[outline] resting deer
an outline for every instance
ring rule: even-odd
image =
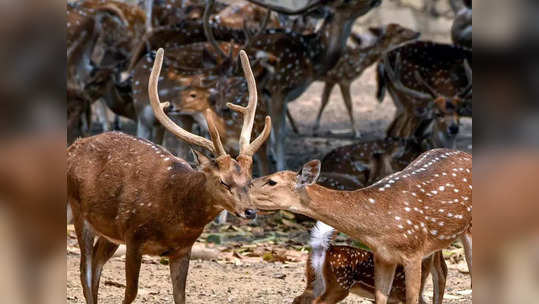
[[[162,148],[148,141],[116,132],[105,133],[92,137],[80,139],[68,148],[67,171],[68,201],[72,209],[77,237],[81,251],[81,280],[86,303],[97,303],[99,282],[102,268],[121,243],[126,245],[126,288],[123,304],[132,303],[136,296],[142,254],[169,256],[174,299],[174,303],[185,303],[185,286],[191,247],[202,232],[205,225],[224,209],[242,217],[254,218],[257,212],[252,208],[248,190],[251,184],[251,172],[252,156],[269,136],[272,121],[267,116],[265,130],[251,143],[250,138],[257,102],[256,87],[247,56],[243,51],[240,55],[250,94],[248,107],[230,105],[231,109],[243,114],[243,126],[240,139],[240,153],[236,159],[226,154],[215,125],[211,118],[207,121],[212,140],[189,133],[170,120],[163,111],[169,105],[159,101],[157,84],[163,59],[163,49],[158,49],[148,87],[151,104],[157,118],[171,132],[186,142],[206,149],[215,155],[216,159],[209,159],[199,152],[195,152],[199,166],[198,170],[192,169],[187,162],[174,156]],[[94,236],[99,237],[94,247]]]
[[[374,259],[372,253],[366,250],[347,246],[337,246],[331,244],[331,239],[335,232],[333,228],[321,222],[317,222],[311,233],[311,243],[312,250],[308,257],[305,272],[307,284],[303,293],[294,299],[294,304],[326,303],[330,304],[339,302],[345,299],[350,292],[367,298],[374,299]],[[428,274],[432,273],[434,288],[433,304],[438,304],[442,303],[448,269],[440,250],[422,261],[420,304],[425,304],[422,293]],[[405,278],[402,266],[397,267],[388,302],[392,303],[400,303],[406,301],[405,294]]]
[[[376,303],[381,304],[387,303],[394,275],[397,265],[402,265],[405,273],[406,304],[418,304],[421,282],[421,264],[423,259],[446,247],[459,238],[463,242],[466,258],[471,274],[472,264],[472,158],[468,153],[446,149],[434,149],[422,154],[403,170],[393,174],[368,187],[353,191],[339,191],[326,188],[315,183],[320,173],[320,163],[317,159],[306,164],[299,174],[292,171],[282,171],[254,180],[250,193],[253,203],[258,209],[265,210],[284,209],[311,217],[324,222],[338,230],[363,243],[371,249],[374,257]]]
[[[471,51],[456,46],[420,41],[402,46],[387,53],[379,63],[377,74],[378,84],[377,97],[380,102],[384,99],[386,86],[397,109],[397,113],[385,134],[390,137],[414,138],[418,133],[433,132],[437,137],[435,145],[451,148],[455,146],[456,136],[459,131],[459,115],[471,115],[472,75],[470,64],[471,60]],[[436,124],[431,124],[432,120],[437,120]],[[431,130],[425,127],[437,127]]]
[[[419,38],[420,33],[399,25],[394,23],[379,27],[369,28],[370,33],[374,38],[374,42],[362,48],[362,41],[367,39],[366,35],[360,35],[354,34],[350,37],[355,41],[358,46],[353,48],[348,46],[345,51],[337,63],[332,69],[322,76],[320,80],[325,82],[321,102],[314,129],[315,133],[318,131],[322,114],[329,101],[330,94],[334,86],[338,84],[340,88],[343,100],[347,109],[353,132],[355,137],[359,137],[360,134],[354,122],[352,97],[350,91],[351,83],[356,79],[370,66],[379,60],[386,51],[405,42]]]

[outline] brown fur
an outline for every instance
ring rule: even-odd
[[[332,304],[342,301],[350,292],[357,295],[374,299],[374,259],[372,253],[365,250],[346,246],[331,246],[326,253],[323,276],[325,289],[322,294],[315,296],[314,291],[316,275],[313,270],[311,254],[308,258],[305,272],[307,284],[303,293],[294,299],[293,304],[306,304],[317,303]],[[433,279],[436,286],[434,290],[434,304],[441,304],[444,292],[447,273],[447,267],[445,261],[440,251],[425,259],[422,263],[422,281],[421,290],[423,290],[424,284],[429,273],[433,271]],[[403,266],[398,266],[396,270],[394,279],[388,301],[388,303],[400,303],[406,301],[405,277]],[[420,294],[420,303],[426,303]]]
[[[251,193],[254,204],[261,210],[284,209],[316,218],[362,242],[373,250],[375,266],[376,303],[386,303],[396,266],[403,265],[406,275],[406,304],[414,304],[418,301],[421,283],[421,262],[423,258],[446,247],[457,239],[461,239],[465,245],[468,264],[471,270],[472,176],[472,157],[467,153],[444,149],[435,149],[424,153],[402,171],[392,174],[373,185],[356,191],[341,191],[331,190],[315,184],[316,179],[309,180],[307,186],[301,186],[306,181],[300,181],[294,172],[283,171],[255,180]],[[314,164],[308,163],[310,172]]]

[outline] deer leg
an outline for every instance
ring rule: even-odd
[[[189,247],[189,252],[185,254],[170,258],[170,272],[173,288],[174,304],[185,304],[185,296],[186,280],[188,272],[189,266],[190,254],[191,250]]]
[[[433,266],[431,270],[433,281],[433,304],[442,304],[443,299],[444,295],[448,270],[447,266],[443,257],[442,251],[439,251],[433,255]]]
[[[142,257],[139,251],[139,244],[135,241],[126,243],[126,286],[124,299],[123,304],[128,304],[132,303],[135,299],[137,294],[138,288],[138,283]]]
[[[404,263],[405,278],[406,292],[406,304],[417,304],[419,299],[419,295],[421,284],[421,259],[412,259]]]
[[[287,109],[286,114],[292,129],[294,133],[299,134],[299,130],[296,124],[294,119],[289,110],[290,109]]]
[[[285,169],[285,159],[284,142],[286,134],[286,122],[285,118],[287,110],[287,106],[285,100],[279,96],[274,95],[272,98],[272,102],[270,106],[273,129],[271,133],[273,148],[275,154],[276,166],[276,171],[281,171]]]
[[[424,300],[423,296],[423,293],[425,286],[426,281],[430,272],[434,271],[433,266],[434,268],[434,259],[435,253],[427,258],[423,259],[422,263],[421,282],[420,290],[419,295],[419,302],[420,304],[424,304],[428,303]],[[433,281],[435,285],[437,281],[436,282],[435,278],[433,273]],[[434,290],[434,295],[436,295],[436,290]]]
[[[396,264],[392,264],[381,261],[375,257],[375,300],[376,304],[386,304],[388,300],[393,281],[394,276],[396,268]]]
[[[163,144],[165,128],[161,125],[159,125],[153,127],[153,134],[152,139],[153,137],[153,142],[158,144],[161,145]]]
[[[81,253],[80,268],[80,274],[84,297],[85,297],[87,304],[97,304],[93,302],[92,289],[92,258],[93,246],[95,235],[87,222],[79,216],[77,208],[72,208],[75,216],[75,220],[74,224],[78,242]]]
[[[146,139],[150,139],[151,137],[151,130],[140,117],[137,121],[137,137]]]
[[[313,301],[313,304],[332,304],[337,303],[343,300],[347,297],[349,293],[349,289],[345,289],[338,283],[335,275],[329,270],[329,266],[325,266],[326,270],[323,275],[325,280],[325,289],[321,295]]]
[[[472,276],[472,236],[471,232],[465,232],[461,237],[461,241],[463,244],[465,255],[466,260],[469,270],[471,278]]]
[[[356,138],[360,137],[360,133],[358,129],[356,127],[353,114],[353,106],[351,94],[350,89],[350,85],[352,85],[348,82],[341,82],[339,85],[344,102],[347,109],[352,128],[354,135]]]
[[[268,156],[268,147],[266,141],[260,148],[255,155],[258,169],[258,176],[262,176],[266,175],[270,173],[270,164]]]
[[[332,90],[335,85],[335,83],[326,81],[324,87],[322,95],[321,105],[318,112],[314,129],[315,134],[319,130],[321,117],[322,114],[329,101],[329,99]]]
[[[104,265],[113,255],[117,251],[118,245],[113,243],[100,236],[93,250],[92,261],[92,291],[94,303],[98,303],[98,292],[101,274]]]

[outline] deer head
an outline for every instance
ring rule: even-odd
[[[322,163],[318,160],[312,160],[305,164],[299,172],[287,171],[280,171],[267,176],[258,178],[253,181],[253,189],[250,193],[257,204],[257,207],[263,210],[274,210],[286,208],[293,206],[293,208],[300,208],[303,198],[307,195],[305,191],[305,187],[316,183],[320,173]]]
[[[459,119],[458,110],[460,105],[463,101],[471,98],[472,92],[472,70],[467,60],[464,60],[463,65],[468,82],[465,87],[452,96],[447,96],[439,92],[425,81],[418,70],[414,71],[413,76],[416,82],[422,86],[425,91],[416,90],[405,86],[401,81],[402,77],[400,69],[402,65],[400,53],[397,52],[393,68],[387,55],[385,55],[383,60],[387,75],[396,90],[413,98],[418,101],[424,101],[428,104],[424,107],[415,107],[416,115],[425,119],[427,123],[425,128],[419,128],[420,137],[425,137],[426,134],[432,135],[432,139],[436,147],[441,147],[454,148],[456,143],[455,140],[459,130]]]
[[[271,129],[271,117],[266,117],[264,129],[260,135],[251,143],[250,139],[257,103],[257,93],[256,84],[252,73],[247,55],[244,51],[240,52],[241,62],[248,82],[249,94],[249,105],[245,107],[229,104],[230,109],[243,114],[243,125],[239,141],[240,152],[236,160],[227,154],[221,141],[219,133],[211,116],[206,116],[211,140],[189,133],[177,125],[164,113],[163,109],[169,106],[169,102],[161,103],[159,99],[157,84],[163,60],[163,49],[159,49],[157,53],[151,74],[148,89],[151,105],[156,117],[164,127],[181,139],[191,144],[203,147],[214,155],[213,159],[208,158],[199,152],[194,152],[201,171],[204,175],[209,189],[213,189],[215,202],[223,204],[223,208],[238,215],[244,215],[253,218],[255,214],[249,207],[251,203],[247,192],[251,183],[252,156],[268,137]]]

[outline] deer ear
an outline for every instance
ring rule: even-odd
[[[317,180],[320,174],[321,166],[321,162],[318,160],[312,160],[305,164],[301,170],[298,174],[296,184],[296,188],[300,188],[314,184]]]
[[[196,163],[197,165],[197,167],[204,167],[209,165],[212,164],[212,160],[211,160],[203,154],[203,153],[193,149],[191,149],[192,152]]]

